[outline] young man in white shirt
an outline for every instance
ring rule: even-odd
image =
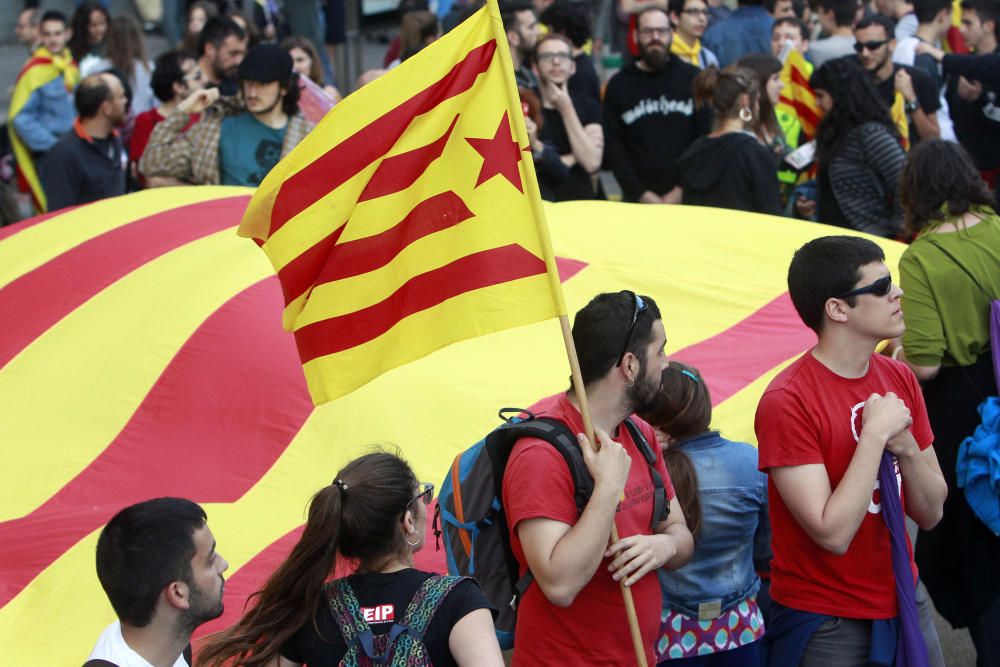
[[[179,498],[158,498],[127,507],[114,516],[101,532],[97,547],[97,569],[98,577],[118,617],[100,636],[84,667],[190,667],[190,636],[198,626],[221,615],[223,611],[224,572],[229,564],[218,552],[204,510],[194,502]]]

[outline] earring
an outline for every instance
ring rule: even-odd
[[[749,123],[753,118],[752,110],[748,107],[742,107],[739,111],[739,118],[745,123]]]
[[[404,538],[407,544],[412,547],[416,546],[420,542],[420,538],[418,533],[415,531],[410,533]],[[411,542],[409,538],[411,535],[416,537],[415,541]]]
[[[633,378],[626,383],[625,387],[627,388],[631,388],[633,387],[635,383],[635,379]]]

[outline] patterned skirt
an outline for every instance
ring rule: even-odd
[[[657,662],[668,660],[693,657],[731,650],[761,639],[765,631],[762,615],[754,594],[731,606],[715,619],[703,621],[669,609],[662,610],[660,633],[656,644]]]

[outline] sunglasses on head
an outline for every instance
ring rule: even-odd
[[[616,363],[616,367],[620,367],[623,361],[625,353],[626,353],[634,331],[639,314],[647,309],[647,306],[640,296],[626,289],[623,293],[632,297],[634,305],[633,313],[630,327],[624,345]]]
[[[430,505],[433,499],[434,483],[424,482],[418,484],[418,491],[407,504],[407,507],[415,501],[419,499],[425,505]]]
[[[865,42],[855,42],[853,47],[856,53],[860,54],[866,49],[869,51],[873,52],[888,43],[891,40],[888,39],[884,40],[873,40]]]
[[[890,274],[876,280],[868,285],[851,290],[835,296],[834,298],[844,299],[849,297],[867,294],[871,294],[881,297],[887,295],[891,289],[892,285],[892,276]]]

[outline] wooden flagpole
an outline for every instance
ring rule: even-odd
[[[496,44],[496,52],[500,59],[508,97],[508,112],[518,147],[528,147],[529,143],[514,75],[514,69],[497,0],[487,0],[486,9],[492,23],[491,28]],[[560,313],[566,312],[559,276],[549,237],[533,162],[530,157],[519,162],[526,176],[524,182],[527,196],[539,225],[539,235],[542,243],[552,295]],[[595,451],[599,450],[600,445],[596,438],[587,400],[568,315],[562,314],[559,319],[571,369],[573,388],[579,402],[585,433]],[[631,590],[625,586],[624,579],[619,582],[625,606],[627,620],[637,663],[641,667],[647,667],[646,652],[643,644]],[[619,538],[617,527],[613,520],[609,542],[616,542]]]

